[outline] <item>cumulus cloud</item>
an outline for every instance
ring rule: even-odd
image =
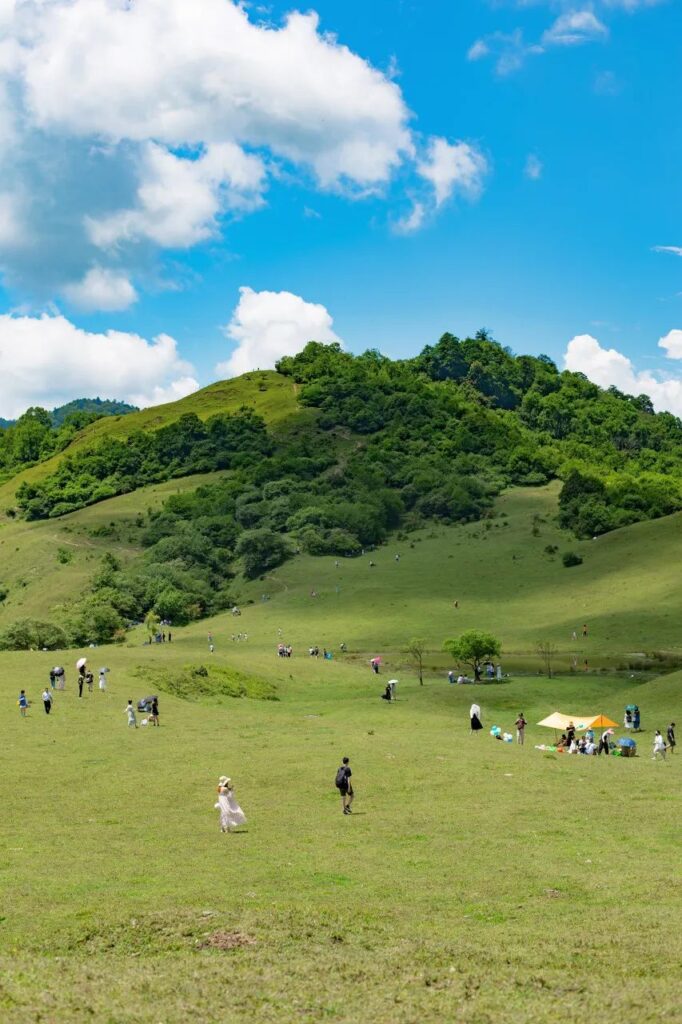
[[[667,411],[682,417],[682,377],[648,371],[637,371],[630,359],[614,348],[604,348],[592,335],[579,335],[570,340],[564,355],[564,364],[566,369],[584,374],[595,383],[603,387],[614,386],[625,393],[637,396],[641,394],[648,395],[657,411]],[[682,359],[682,330],[674,329],[659,340],[658,346],[664,350],[669,359]]]
[[[82,280],[66,285],[63,290],[64,297],[73,305],[86,311],[98,310],[105,311],[118,311],[126,309],[134,303],[138,297],[134,287],[126,275],[95,265],[89,269]]]
[[[118,211],[101,218],[86,218],[87,229],[93,244],[104,249],[118,246],[122,243],[147,239],[165,248],[188,248],[210,237],[216,230],[218,215],[228,210],[247,210],[260,204],[265,170],[260,158],[245,153],[233,143],[211,145],[197,158],[182,158],[154,143],[146,143],[141,154],[136,204],[133,208]]]
[[[484,178],[488,169],[487,161],[480,151],[468,143],[460,141],[451,144],[443,137],[432,137],[428,143],[426,156],[418,162],[417,169],[419,175],[432,185],[434,192],[436,207],[440,206],[455,193],[459,193],[470,198],[476,198],[482,190]]]
[[[413,202],[411,210],[404,216],[393,223],[393,230],[398,234],[409,235],[421,229],[425,222],[427,212],[424,203],[416,201]]]
[[[180,358],[175,340],[164,333],[149,341],[135,334],[114,331],[91,333],[80,329],[63,316],[45,315],[38,317],[2,315],[0,319],[0,416],[13,419],[32,404],[50,408],[78,397],[97,395],[125,400],[144,406],[185,396],[198,388],[191,366]]]
[[[411,115],[398,83],[320,28],[316,13],[290,13],[281,24],[263,25],[250,17],[248,6],[232,0],[135,0],[22,0],[21,4],[0,0],[0,265],[8,285],[24,297],[44,302],[84,279],[92,266],[125,274],[131,281],[163,251],[199,245],[222,231],[230,217],[243,215],[262,203],[272,175],[355,196],[385,191],[399,169],[416,181],[419,148],[410,125]],[[438,155],[454,164],[451,187],[432,158],[430,168],[437,194],[444,196],[466,181],[466,143],[443,143]]]
[[[309,302],[290,292],[255,291],[248,287],[242,287],[238,304],[226,329],[227,337],[237,346],[228,359],[216,366],[216,373],[221,376],[236,376],[250,370],[273,368],[277,360],[284,355],[294,355],[303,348],[308,341],[314,340],[324,343],[341,341],[333,330],[333,319],[323,305]]]

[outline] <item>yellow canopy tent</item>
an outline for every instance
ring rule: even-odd
[[[566,715],[557,711],[541,721],[538,725],[552,728],[556,731],[560,731],[565,732],[570,724],[572,723],[576,731],[584,731],[590,728],[617,728],[619,724],[602,715],[592,716]]]
[[[593,721],[593,716],[566,715],[557,711],[552,714],[538,723],[538,725],[552,728],[556,730],[560,730],[565,731],[572,722],[576,730],[583,730],[589,728]]]

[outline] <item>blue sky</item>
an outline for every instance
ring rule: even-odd
[[[659,405],[682,413],[675,360],[682,357],[682,9],[678,1],[599,0],[582,4],[496,0],[409,2],[405,0],[321,0],[313,5],[328,49],[320,53],[305,21],[296,71],[268,51],[274,30],[281,30],[291,4],[246,9],[252,29],[247,48],[257,49],[243,91],[268,93],[247,126],[235,128],[234,106],[208,109],[202,124],[159,129],[159,106],[149,101],[150,117],[107,102],[136,54],[113,53],[120,63],[109,78],[95,59],[90,82],[79,82],[75,65],[44,73],[46,47],[68,47],[70,30],[97,49],[109,32],[108,20],[127,16],[119,0],[75,0],[71,27],[49,22],[30,0],[0,0],[0,14],[14,6],[5,35],[31,56],[7,77],[21,78],[26,100],[7,109],[5,156],[24,172],[0,197],[0,263],[3,273],[0,361],[10,360],[0,414],[88,387],[146,401],[162,400],[223,373],[261,364],[292,343],[292,333],[318,328],[357,351],[374,346],[393,356],[411,356],[446,330],[463,335],[485,325],[517,352],[546,353],[562,364],[570,339],[578,338],[567,363],[606,384],[649,385]],[[334,137],[353,147],[374,132],[385,140],[384,165],[367,170],[366,159],[330,154]],[[61,390],[42,378],[41,336],[47,349],[72,353]],[[474,163],[435,183],[433,139]],[[199,187],[178,177],[213,145],[242,147],[206,163]],[[160,0],[139,0],[136,27],[121,36],[149,47],[144,20]],[[210,52],[218,76],[229,65],[232,94],[242,87],[233,52]],[[230,0],[206,0],[190,5],[193,19],[221,17]],[[105,344],[111,330],[143,339],[145,351]],[[344,57],[343,46],[377,70],[372,84]],[[162,86],[144,79],[136,85],[141,107]],[[42,40],[20,23],[26,12],[45,22]],[[140,389],[117,362],[140,358]],[[196,202],[198,213],[177,225],[168,214]],[[29,367],[7,353],[26,348],[36,363],[33,386]],[[152,190],[165,189],[169,200],[139,200],[144,183]],[[170,335],[175,348],[153,349],[157,336]],[[79,96],[62,110],[53,95]],[[244,359],[229,362],[236,338]],[[3,209],[11,244],[3,245]],[[34,341],[28,320],[43,326]],[[242,153],[254,161],[233,170]],[[190,94],[196,109],[206,97]],[[280,303],[270,293],[292,293]]]

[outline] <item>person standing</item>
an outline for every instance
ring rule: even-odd
[[[228,833],[234,828],[246,823],[247,818],[236,800],[232,783],[229,777],[221,776],[218,785],[218,801],[214,807],[220,811],[220,828],[222,833]]]
[[[388,683],[389,689],[390,687],[391,700],[396,701],[396,688],[398,683],[398,679],[391,679]]]
[[[93,693],[94,681],[94,676],[91,670],[88,670],[85,675],[85,679],[89,693]]]
[[[48,687],[46,687],[42,694],[42,698],[44,706],[45,713],[49,715],[51,711],[52,705],[52,695]]]
[[[607,729],[601,734],[598,749],[598,754],[601,755],[603,751],[608,756],[610,753],[609,736],[613,734],[613,730]]]
[[[666,746],[665,741],[660,731],[661,730],[656,730],[653,742],[653,750],[652,759],[656,760],[659,754],[663,760],[666,760]]]
[[[456,680],[456,678],[455,674],[453,670],[449,670],[447,676],[449,684],[455,684]]]
[[[342,798],[342,808],[343,814],[347,815],[351,813],[351,806],[354,796],[351,780],[352,772],[348,756],[342,759],[342,764],[337,771],[336,775],[335,784]]]
[[[473,702],[470,709],[470,735],[483,729],[483,726],[481,720],[481,710],[479,705]]]
[[[83,670],[83,672],[79,671],[78,676],[78,697],[82,698],[83,687],[85,680],[85,674]]]
[[[22,688],[18,700],[18,705],[20,709],[20,715],[23,719],[27,716],[27,712],[29,705],[25,692]]]
[[[159,717],[158,702],[158,698],[155,696],[152,701],[150,719],[153,726],[159,726]]]
[[[522,712],[520,712],[515,723],[517,732],[517,744],[524,745],[526,721]]]
[[[582,634],[583,638],[588,638],[588,629],[587,622],[583,624]]]
[[[172,635],[170,630],[169,629],[168,636],[168,643],[171,643],[172,641]]]
[[[124,710],[128,717],[127,721],[128,727],[132,727],[137,729],[137,723],[135,710],[133,704],[132,699],[129,699],[126,707]]]
[[[667,729],[667,743],[671,756],[674,752],[674,749],[676,745],[675,732],[675,723],[671,722]]]
[[[107,687],[106,680],[106,674],[108,670],[105,668],[100,668],[99,672],[98,687],[101,692],[105,692]]]

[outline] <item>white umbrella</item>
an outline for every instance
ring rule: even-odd
[[[87,658],[86,657],[82,657],[77,661],[76,666],[79,670],[85,666],[87,662]]]

